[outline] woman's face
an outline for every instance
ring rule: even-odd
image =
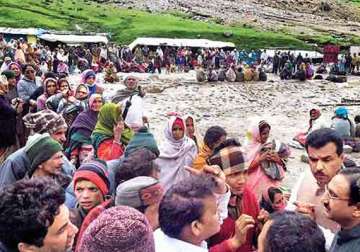
[[[188,133],[189,137],[192,137],[194,134],[194,130],[195,132],[193,120],[191,117],[188,117],[185,122],[186,123],[186,127],[187,135]]]
[[[86,80],[86,84],[92,85],[93,83],[94,85],[95,80],[95,76],[89,76]]]
[[[318,112],[316,110],[312,110],[310,114],[310,118],[314,120],[318,118],[320,116]]]
[[[82,100],[86,98],[87,98],[88,94],[88,92],[86,88],[82,86],[80,86],[77,91],[76,94],[76,98]]]
[[[11,64],[10,70],[14,71],[16,76],[17,77],[21,75],[21,72],[18,66],[14,64],[12,66]]]
[[[27,66],[25,70],[25,74],[26,78],[28,78],[30,80],[35,80],[35,71],[33,67],[29,66]]]
[[[47,91],[46,89],[48,95],[52,95],[56,93],[56,88],[57,90],[56,83],[52,81],[48,81],[46,87]]]
[[[62,81],[61,83],[60,81],[59,87],[60,91],[65,91],[63,90],[68,89],[69,91],[70,87],[69,89],[69,85],[66,81]]]
[[[183,138],[184,136],[184,131],[182,127],[178,125],[174,124],[172,128],[172,131],[173,137],[175,140],[179,140]]]
[[[276,193],[274,196],[274,198],[272,204],[272,208],[276,211],[282,210],[283,209],[285,205],[285,201],[284,197],[282,193]]]
[[[260,133],[260,139],[262,144],[266,143],[269,137],[270,132],[270,128],[269,127],[265,127]]]
[[[102,99],[100,97],[96,97],[93,102],[91,108],[92,110],[97,112],[100,111],[101,107],[102,107],[103,103]]]

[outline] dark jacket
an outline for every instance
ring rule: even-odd
[[[0,95],[0,140],[0,148],[6,148],[16,144],[16,112],[11,106],[9,102],[5,96]]]

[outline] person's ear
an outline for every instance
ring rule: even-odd
[[[37,252],[38,250],[38,249],[35,245],[31,245],[26,243],[21,242],[19,243],[18,244],[18,248],[19,252]]]
[[[191,225],[191,231],[194,236],[198,237],[202,232],[202,225],[199,220],[196,220],[192,222]]]
[[[345,154],[343,152],[340,156],[340,158],[342,161],[343,163],[345,159]]]
[[[360,219],[360,203],[357,203],[355,206],[355,208],[353,214],[352,214],[354,218]]]

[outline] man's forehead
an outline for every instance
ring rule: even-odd
[[[308,149],[308,155],[312,157],[316,157],[323,158],[329,156],[337,155],[337,148],[335,144],[331,142],[328,143],[322,147],[318,148],[316,148],[309,146]]]

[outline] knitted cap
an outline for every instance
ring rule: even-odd
[[[229,175],[240,171],[245,171],[247,168],[246,162],[243,153],[240,146],[229,146],[222,149],[209,158],[207,161],[209,165],[217,165],[224,171],[225,175]]]
[[[124,205],[129,206],[135,208],[152,205],[160,202],[164,193],[163,187],[160,185],[159,181],[151,177],[141,176],[131,179],[120,184],[117,188],[116,192],[115,205]]]
[[[67,128],[67,124],[62,116],[49,109],[45,109],[36,113],[30,113],[23,117],[23,120],[26,127],[33,130],[34,133],[41,133],[39,134],[46,133],[52,134],[54,133],[61,129]]]
[[[97,161],[89,161],[91,162],[83,163],[75,172],[73,177],[74,191],[76,186],[76,185],[79,180],[87,180],[91,182],[97,186],[104,196],[108,194],[109,192],[110,182],[109,182],[107,170],[106,165],[101,162]]]
[[[97,218],[92,222],[86,230],[80,242],[79,251],[84,252],[155,252],[154,239],[152,229],[145,216],[138,211],[136,209],[124,206],[116,206],[118,207],[113,207],[106,210]]]
[[[15,72],[10,70],[5,70],[7,71],[3,71],[1,74],[5,76],[6,76],[6,77],[8,80],[16,77],[15,74]]]
[[[30,176],[32,175],[39,165],[48,160],[55,154],[58,152],[62,151],[62,147],[61,146],[58,142],[51,138],[49,134],[45,133],[46,134],[36,134],[32,136],[30,136],[26,144],[25,148],[25,152],[27,155],[30,161],[31,165],[30,169],[28,172]]]
[[[155,139],[152,133],[150,133],[147,127],[141,127],[135,134],[128,144],[125,150],[125,157],[126,157],[131,153],[141,148],[145,148],[151,151],[158,157],[160,153]]]

